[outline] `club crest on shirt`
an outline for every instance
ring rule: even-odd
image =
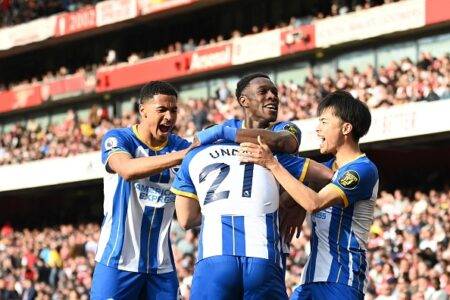
[[[105,150],[110,150],[115,147],[117,147],[118,142],[116,138],[114,137],[110,137],[106,139],[104,145],[105,143]]]
[[[283,129],[284,130],[286,130],[293,134],[297,137],[298,135],[298,129],[295,125],[291,124],[286,124]]]
[[[360,180],[359,176],[357,172],[352,170],[348,170],[350,171],[347,171],[342,175],[338,181],[340,185],[344,187],[344,188],[351,189],[355,188],[358,184]]]

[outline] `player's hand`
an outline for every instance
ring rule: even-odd
[[[294,235],[299,239],[301,231],[302,230],[302,226],[306,212],[301,206],[291,199],[287,200],[289,204],[284,206],[280,206],[280,231],[283,236],[285,242],[290,243]]]
[[[269,169],[274,166],[277,162],[271,151],[267,145],[262,141],[260,136],[258,136],[258,144],[250,143],[241,143],[239,148],[238,155],[239,159],[243,162],[255,163],[265,167]]]
[[[234,142],[236,141],[237,128],[234,128],[223,125],[217,125],[210,127],[199,132],[196,135],[201,145],[206,145],[211,144],[219,140],[223,139]]]

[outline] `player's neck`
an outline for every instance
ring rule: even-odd
[[[138,137],[146,144],[151,148],[157,148],[161,146],[165,143],[166,143],[167,139],[161,140],[156,139],[152,134],[149,128],[149,127],[142,123],[141,123],[137,125]]]
[[[358,143],[352,142],[348,142],[350,143],[345,143],[342,145],[338,147],[336,154],[336,163],[338,167],[340,167],[356,159],[362,155],[363,155],[362,151],[360,149]]]
[[[251,129],[264,129],[268,127],[270,123],[271,122],[269,122],[262,120],[255,120],[251,118],[252,117],[246,115],[244,121],[244,127],[242,128]]]

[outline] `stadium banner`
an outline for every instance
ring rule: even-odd
[[[30,107],[42,104],[41,90],[41,86],[37,84],[32,85],[24,85],[18,86],[10,90],[6,91],[0,92],[0,112],[6,112],[18,109]]]
[[[105,171],[100,159],[100,152],[90,152],[92,153],[81,154],[66,158],[61,157],[42,160],[13,165],[9,165],[0,167],[0,176],[2,179],[2,183],[0,186],[0,191],[6,191],[45,186],[61,184],[88,180],[102,178]]]
[[[136,17],[138,15],[137,6],[137,0],[108,0],[97,3],[95,7],[96,13],[96,22],[98,27],[122,21]]]
[[[305,25],[298,28],[294,28],[290,27],[281,29],[281,54],[284,55],[313,49],[316,47],[315,42],[315,30],[313,25]]]
[[[54,36],[54,32],[57,18],[56,15],[44,18],[41,18],[25,23],[11,27],[0,30],[0,50],[5,50],[14,47],[36,42],[42,41],[49,38]]]
[[[432,24],[441,22],[448,21],[450,20],[450,1],[446,0],[426,0],[426,24]]]
[[[55,29],[55,36],[57,37],[67,35],[86,30],[91,29],[96,27],[96,11],[94,6],[87,6],[73,12],[63,13],[57,15],[57,19]]]
[[[199,0],[138,0],[138,6],[140,14],[142,15],[154,13],[171,9],[182,6],[188,5],[198,1]]]
[[[196,72],[200,72],[227,67],[232,65],[232,43],[226,42],[221,44],[204,47],[192,52],[188,54],[190,58],[189,68],[189,72],[193,73]]]
[[[402,1],[383,5],[369,9],[350,13],[345,15],[327,18],[316,22],[315,27],[316,47],[326,47],[351,41],[360,40],[395,32],[402,31],[425,26],[425,0],[406,0]]]
[[[275,57],[279,57],[281,54],[281,29],[277,29],[269,31],[238,38],[232,40],[233,45],[232,58],[232,64],[237,65]]]
[[[71,97],[77,96],[81,94],[85,91],[85,78],[84,74],[75,74],[61,79],[48,82],[42,84],[41,90],[41,94],[43,101],[52,100],[58,100],[66,98]]]
[[[450,118],[448,118],[448,111],[450,111],[450,100],[443,100],[434,102],[418,102],[383,108],[372,110],[372,123],[368,134],[361,139],[361,143],[366,143],[403,138],[450,131]],[[319,149],[320,142],[317,136],[316,129],[318,122],[317,118],[302,120],[293,122],[302,130],[302,140],[299,152],[315,150]]]
[[[187,74],[189,69],[189,54],[168,54],[168,55],[161,57],[147,59],[131,65],[126,64],[122,66],[100,68],[96,74],[97,81],[96,92],[103,92],[130,87],[146,83],[152,80],[164,80],[179,77]]]

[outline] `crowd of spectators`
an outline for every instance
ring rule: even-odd
[[[384,300],[406,299],[447,300],[450,294],[450,248],[448,231],[450,233],[450,188],[440,191],[433,190],[425,192],[416,191],[408,195],[398,189],[392,193],[382,191],[375,204],[375,219],[370,231],[368,247],[369,272],[366,299]],[[88,299],[94,265],[94,258],[100,229],[99,224],[72,225],[63,225],[53,228],[16,230],[6,223],[0,230],[0,299],[8,300],[17,299]],[[171,234],[174,256],[179,278],[181,293],[185,300],[189,298],[198,240],[198,230],[183,231],[174,220]],[[301,237],[292,241],[290,256],[287,261],[286,284],[289,295],[299,282],[309,251],[310,228],[305,221]]]
[[[2,0],[0,3],[0,28],[10,26],[16,25],[34,20],[35,19],[42,17],[50,16],[63,11],[74,11],[86,5],[93,5],[100,1],[94,0]]]
[[[348,74],[338,69],[334,76],[318,77],[310,70],[303,84],[291,82],[283,82],[279,84],[279,120],[298,120],[314,116],[319,101],[328,93],[337,89],[349,90],[354,96],[368,104],[369,108],[377,108],[424,100],[430,101],[450,98],[450,55],[437,58],[433,57],[428,53],[422,53],[419,61],[415,64],[407,58],[389,64],[376,70],[370,66],[360,71],[354,67]],[[81,153],[98,150],[101,138],[106,131],[114,127],[125,127],[138,122],[137,110],[133,109],[124,113],[118,119],[111,116],[105,107],[93,106],[87,118],[81,120],[73,110],[69,110],[65,119],[60,124],[51,124],[45,127],[41,126],[34,120],[30,120],[25,124],[17,124],[8,131],[3,133],[0,138],[0,164],[12,164],[45,158],[75,155]],[[208,125],[220,123],[226,119],[242,117],[242,111],[232,92],[233,88],[223,83],[216,93],[216,97],[205,99],[181,99],[176,127],[176,132],[183,137],[191,137],[197,131]]]
[[[94,5],[102,0],[16,0],[1,0],[0,5],[1,18],[0,21],[0,28],[10,26],[21,24],[38,18],[52,15],[65,11],[74,11],[88,5]],[[324,18],[328,16],[333,16],[345,14],[352,11],[356,11],[387,3],[396,2],[395,0],[334,0],[330,1],[326,1],[321,5],[311,11],[312,15],[308,17],[312,20]],[[164,1],[158,0],[153,0],[156,4]]]
[[[169,54],[172,55],[195,50],[199,47],[219,43],[227,39],[237,38],[249,34],[253,34],[270,30],[276,28],[280,28],[288,26],[298,27],[302,25],[309,24],[321,19],[332,16],[342,15],[352,11],[357,11],[388,3],[397,2],[394,0],[331,0],[316,6],[312,8],[311,15],[299,17],[291,17],[288,22],[282,21],[272,26],[267,24],[262,26],[252,26],[250,32],[242,32],[236,29],[226,36],[219,34],[215,38],[207,39],[203,38],[198,40],[191,38],[183,42],[178,41],[171,43],[160,49],[148,49],[131,53],[124,58],[117,53],[117,49],[107,49],[102,60],[94,64],[82,65],[70,70],[64,66],[59,66],[55,69],[51,70],[39,75],[17,81],[7,82],[0,82],[0,91],[14,88],[24,84],[32,84],[38,82],[59,79],[72,74],[82,72],[88,74],[94,74],[98,68],[128,64],[132,64],[144,59],[152,57],[158,57]],[[101,1],[93,0],[53,0],[49,1],[35,0],[26,1],[24,0],[0,0],[0,31],[2,26],[18,24],[29,21],[42,16],[48,16],[63,11],[74,11],[86,5],[94,4]],[[159,3],[159,0],[154,3]]]

